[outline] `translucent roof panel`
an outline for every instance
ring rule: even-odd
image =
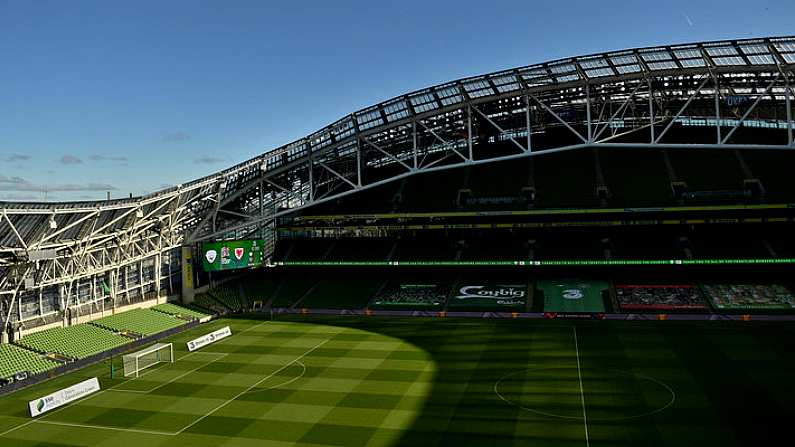
[[[568,82],[575,81],[580,79],[580,76],[577,74],[573,74],[571,75],[560,76],[556,79],[560,82]]]
[[[621,55],[611,56],[610,59],[614,65],[618,65],[635,64],[637,63],[637,57],[633,54],[629,54],[625,55]]]
[[[561,74],[570,73],[576,71],[576,67],[570,63],[564,63],[560,64],[554,64],[549,66],[550,71],[554,74]]]
[[[356,113],[356,118],[360,129],[363,130],[372,128],[384,124],[379,111],[377,107],[373,107],[360,112]]]
[[[762,44],[756,44],[752,45],[742,45],[741,48],[744,53],[748,55],[753,54],[769,54],[769,50],[767,46]]]
[[[458,86],[444,86],[436,89],[436,93],[439,97],[442,104],[446,106],[462,102],[463,98],[459,91]]]
[[[665,50],[657,50],[653,51],[641,52],[641,56],[646,62],[657,61],[664,61],[672,59],[671,55]]]
[[[419,93],[409,97],[410,102],[414,108],[415,112],[421,113],[436,109],[438,108],[436,100],[432,93]]]
[[[674,61],[670,60],[669,61],[655,62],[650,62],[647,64],[650,70],[661,70],[674,69],[678,68],[677,64]]]
[[[795,63],[795,53],[782,53],[782,56],[784,59],[788,64],[792,64]]]
[[[330,131],[324,130],[311,135],[310,135],[309,139],[311,144],[313,148],[322,148],[332,143]]]
[[[736,48],[732,46],[718,46],[716,47],[706,47],[705,49],[707,53],[711,56],[734,56],[738,54]]]
[[[751,63],[755,65],[774,65],[775,61],[772,55],[768,54],[758,54],[756,55],[752,55],[748,56]]]
[[[633,65],[617,66],[616,68],[620,74],[636,73],[641,71],[640,65]]]
[[[520,75],[530,87],[535,86],[546,85],[554,83],[554,81],[549,74],[545,68],[537,68],[524,71],[520,71]]]
[[[518,90],[522,87],[517,81],[515,76],[511,75],[505,75],[503,76],[496,76],[491,79],[494,84],[499,92],[503,93]]]
[[[355,130],[352,119],[349,117],[333,125],[332,131],[335,136],[338,140],[343,139],[353,134]]]
[[[674,49],[673,51],[677,58],[702,58],[701,51],[697,48],[683,48],[681,49]]]
[[[491,95],[495,93],[488,82],[483,79],[476,79],[478,80],[467,81],[462,84],[464,89],[470,97],[479,97]]]
[[[580,65],[583,69],[591,69],[605,67],[609,66],[608,62],[603,58],[599,57],[595,58],[582,59],[578,61]]]
[[[747,65],[741,57],[737,56],[730,56],[728,57],[714,57],[713,60],[715,64],[720,66],[743,65]]]
[[[706,62],[702,59],[680,59],[680,61],[679,61],[684,68],[687,68],[702,67],[706,66]]]
[[[780,40],[775,40],[773,43],[776,49],[781,52],[795,52],[795,39],[782,39]]]
[[[384,111],[387,117],[387,121],[393,122],[408,117],[410,114],[406,102],[404,98],[398,98],[400,99],[393,100],[389,102],[384,105]]]
[[[615,75],[615,74],[612,69],[608,67],[609,68],[602,68],[590,70],[586,70],[586,75],[591,78],[598,77],[612,76]]]

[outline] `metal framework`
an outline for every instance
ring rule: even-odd
[[[139,198],[89,203],[0,203],[0,324],[13,316],[24,321],[24,304],[38,296],[40,317],[43,290],[56,287],[62,310],[69,308],[73,291],[88,284],[96,290],[98,280],[109,283],[110,295],[144,292],[146,286],[159,292],[178,266],[174,249],[203,240],[258,235],[272,241],[275,217],[419,173],[581,148],[746,149],[795,149],[793,106],[795,91],[795,37],[777,37],[633,49],[564,59],[463,79],[409,93],[353,113],[305,137],[205,178]],[[672,129],[692,126],[716,129],[711,136],[678,141]],[[771,128],[763,144],[754,138],[754,128]],[[131,289],[129,269],[139,273]]]

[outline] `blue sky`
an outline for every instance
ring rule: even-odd
[[[70,200],[100,199],[109,188],[114,196],[138,195],[202,176],[304,136],[351,112],[408,91],[462,77],[564,57],[623,48],[694,41],[794,34],[795,3],[791,0],[727,1],[666,1],[653,8],[653,2],[585,1],[343,1],[289,2],[203,1],[0,1],[0,200],[43,200]]]

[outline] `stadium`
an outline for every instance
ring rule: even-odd
[[[315,132],[206,177],[138,197],[89,202],[0,202],[0,445],[31,446],[492,445],[764,445],[786,437],[792,416],[792,322],[795,318],[795,188],[791,185],[795,158],[795,37],[770,37],[628,49],[555,60],[457,80],[405,94],[349,114]]]

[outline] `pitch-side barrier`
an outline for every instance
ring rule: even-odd
[[[508,319],[553,319],[628,320],[659,320],[682,321],[795,321],[795,315],[755,314],[671,313],[646,314],[642,313],[564,313],[542,312],[500,312],[478,311],[436,311],[359,309],[355,310],[292,308],[271,308],[273,315],[314,315],[337,316],[414,317],[437,318],[485,318]]]

